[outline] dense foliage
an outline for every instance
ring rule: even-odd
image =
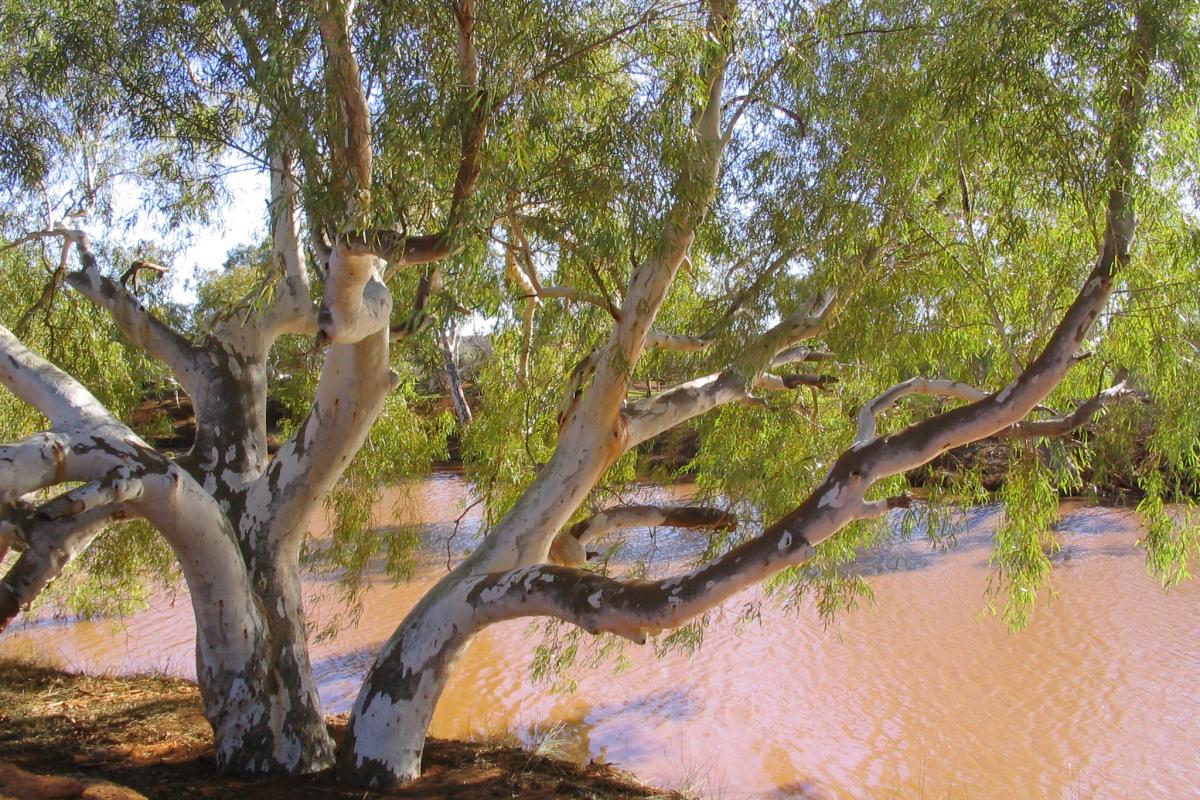
[[[712,339],[704,351],[651,353],[636,366],[632,386],[663,386],[710,372],[735,359],[747,340],[827,286],[840,290],[836,323],[818,344],[834,356],[818,368],[838,382],[771,395],[761,406],[727,405],[697,422],[700,451],[685,467],[705,495],[729,503],[749,525],[712,541],[713,556],[798,504],[852,438],[859,407],[890,385],[915,375],[950,377],[990,390],[1011,382],[1039,351],[1086,274],[1104,227],[1106,157],[1135,14],[1152,17],[1158,35],[1135,171],[1139,224],[1134,257],[1082,360],[1046,404],[1063,412],[1126,372],[1146,401],[1120,404],[1068,439],[1006,441],[1008,477],[998,497],[1008,513],[993,552],[1005,619],[1021,624],[1047,579],[1058,495],[1122,483],[1142,497],[1149,565],[1165,581],[1185,576],[1195,540],[1163,510],[1200,488],[1200,224],[1199,18],[1194,3],[1035,2],[835,2],[744,5],[739,11],[726,114],[737,115],[716,198],[656,324],[661,330]],[[465,119],[490,114],[477,190],[456,209],[455,254],[440,268],[441,289],[425,310],[434,326],[398,343],[391,358],[404,381],[329,504],[335,518],[332,545],[313,552],[311,563],[345,572],[347,587],[380,555],[397,578],[411,569],[412,535],[379,535],[366,501],[383,484],[420,473],[445,452],[448,417],[422,409],[418,376],[441,364],[431,331],[453,319],[490,331],[494,354],[474,377],[478,417],[462,434],[462,452],[493,521],[514,502],[553,450],[567,375],[605,338],[631,269],[653,246],[690,142],[687,122],[701,93],[694,62],[711,45],[693,5],[670,2],[483,3],[478,24],[478,89],[462,92],[451,13],[441,2],[361,3],[353,35],[370,106],[375,168],[350,219],[326,202],[341,177],[330,142],[341,125],[326,85],[316,22],[306,9],[275,3],[116,4],[73,0],[32,5],[4,2],[0,142],[4,235],[10,240],[79,209],[106,241],[102,262],[115,277],[133,257],[169,260],[171,252],[125,241],[130,215],[150,216],[169,239],[220,211],[225,177],[234,167],[263,168],[269,148],[285,141],[300,154],[303,205],[311,228],[331,233],[377,223],[419,231],[437,228],[448,211]],[[57,243],[36,241],[3,251],[0,320],[88,385],[120,416],[165,380],[164,372],[122,342],[109,321],[59,286]],[[142,289],[147,304],[200,340],[214,317],[260,302],[274,268],[267,249],[249,248],[203,278],[192,308],[171,306],[160,288]],[[817,562],[775,578],[771,588],[788,596],[816,589],[824,611],[852,602],[865,589],[848,568],[857,550],[888,534],[883,524],[862,523],[825,544]],[[312,393],[319,357],[310,340],[285,337],[272,355],[273,390],[297,422]],[[935,479],[930,502],[905,528],[941,538],[954,523],[938,506],[984,499],[975,469]],[[134,589],[126,570],[170,564],[150,545],[95,550],[81,565],[107,588]],[[550,285],[575,287],[602,302],[541,301],[525,335],[526,293],[509,278],[515,259]],[[5,441],[41,427],[34,411],[0,392],[0,433]],[[594,493],[597,507],[634,479],[636,457],[618,461]],[[918,398],[889,413],[882,425],[893,430],[953,401]],[[410,269],[389,279],[401,323],[421,275]]]

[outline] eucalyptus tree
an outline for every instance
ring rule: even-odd
[[[319,3],[302,6],[229,2],[168,7],[61,4],[41,15],[6,7],[5,169],[12,254],[53,243],[60,266],[73,254],[80,268],[53,271],[47,304],[59,281],[109,315],[127,341],[171,373],[196,406],[196,444],[179,457],[154,450],[79,381],[0,328],[0,383],[47,419],[45,429],[0,448],[4,543],[21,548],[0,587],[0,618],[6,623],[114,520],[145,519],[170,546],[189,589],[197,623],[197,673],[221,766],[250,773],[318,771],[334,763],[308,658],[299,568],[309,520],[322,501],[360,491],[429,455],[410,413],[394,406],[406,359],[439,352],[431,334],[471,311],[492,323],[495,353],[477,379],[483,402],[462,433],[489,521],[475,548],[408,612],[364,679],[338,759],[345,779],[379,786],[416,777],[430,717],[456,658],[483,627],[514,617],[551,616],[588,633],[670,644],[697,638],[709,609],[759,581],[790,596],[816,590],[823,610],[851,601],[861,585],[845,575],[852,554],[887,534],[891,509],[908,509],[907,475],[958,446],[994,437],[1009,447],[1008,513],[994,552],[1010,621],[1022,622],[1046,576],[1056,490],[1123,469],[1146,495],[1150,563],[1170,579],[1184,574],[1193,539],[1169,523],[1161,502],[1197,481],[1196,338],[1196,12],[1189,4],[1031,3],[998,7],[880,2],[775,6],[671,3]],[[113,195],[134,184],[172,222],[212,212],[223,169],[237,153],[270,172],[269,255],[254,291],[201,328],[145,304],[128,269],[97,251],[78,217],[33,227],[39,199],[57,194],[111,216]],[[684,425],[698,426],[702,446],[690,469],[723,507],[665,508],[611,504],[613,492],[632,479],[637,447]],[[702,564],[657,581],[587,566],[586,545],[663,523],[712,531]],[[298,335],[316,343],[319,372],[302,419],[274,454],[268,451],[265,414],[271,348]],[[352,513],[338,524],[349,539],[309,543],[353,575],[380,547]],[[978,497],[977,473],[965,469],[941,488],[953,500]]]

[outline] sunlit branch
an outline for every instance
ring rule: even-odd
[[[291,153],[283,152],[271,156],[271,230],[273,255],[280,269],[281,276],[275,298],[263,316],[268,337],[284,332],[311,335],[316,333],[316,316],[311,297],[308,272],[301,242],[297,203],[298,193]]]
[[[107,423],[113,420],[108,411],[82,384],[30,350],[6,328],[0,324],[0,382],[19,398],[35,408],[49,419],[53,426],[87,426]]]
[[[372,176],[372,154],[370,132],[370,116],[357,59],[353,51],[349,29],[349,8],[340,0],[316,0],[320,35],[323,47],[325,84],[330,109],[331,121],[327,142],[331,161],[330,168],[334,192],[344,205],[347,222],[369,210]]]
[[[86,232],[60,225],[30,234],[24,240],[39,238],[62,238],[65,247],[75,245],[82,268],[65,276],[65,282],[97,305],[109,312],[122,332],[137,346],[172,370],[183,385],[190,391],[200,379],[200,371],[195,348],[179,333],[150,313],[125,286],[124,278],[120,283],[101,275]],[[136,264],[125,276],[130,276],[139,269]]]

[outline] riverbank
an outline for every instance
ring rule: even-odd
[[[390,798],[455,798],[459,800],[505,797],[545,800],[552,798],[680,798],[684,797],[646,787],[610,765],[590,764],[585,766],[494,743],[431,739],[426,749],[424,777],[400,791],[374,792],[338,787],[330,774],[281,780],[250,781],[219,776],[214,773],[211,733],[202,715],[198,689],[190,681],[162,676],[100,677],[77,674],[18,660],[0,659],[0,799],[75,798],[106,800],[221,798],[238,796],[239,800],[284,800]],[[327,720],[336,739],[344,732],[345,715]]]
[[[1200,581],[1187,581],[1166,593],[1147,573],[1139,518],[1132,512],[1071,504],[1056,527],[1050,592],[1041,595],[1030,628],[1015,635],[984,610],[994,572],[989,560],[1003,516],[995,506],[968,510],[952,548],[933,548],[924,540],[888,542],[861,557],[854,568],[870,585],[876,599],[822,627],[811,596],[788,608],[755,589],[730,599],[712,618],[699,651],[658,654],[653,647],[627,646],[619,662],[596,663],[584,636],[575,666],[564,677],[576,691],[560,693],[529,675],[546,633],[520,620],[501,623],[483,631],[457,665],[434,714],[433,733],[441,739],[515,742],[583,764],[593,760],[617,764],[649,783],[714,798],[893,800],[910,797],[1009,800],[1015,797],[1193,797],[1200,782],[1200,696],[1191,689],[1200,670]],[[372,570],[357,623],[346,622],[336,637],[310,644],[315,680],[328,713],[348,711],[375,656],[412,605],[444,574],[447,537],[468,546],[482,521],[478,506],[453,530],[472,495],[464,476],[442,472],[382,498],[377,518],[399,525],[424,520],[418,572],[399,586]],[[194,618],[183,593],[122,620],[27,619],[0,636],[1,655],[95,674],[167,673],[190,679],[194,674]],[[665,529],[632,535],[627,558],[651,561],[667,575],[704,545],[690,532]],[[308,575],[303,586],[310,619],[320,628],[344,605],[325,579]],[[628,501],[673,504],[686,498],[688,487],[645,487]],[[0,713],[19,718],[6,696],[0,695]],[[0,734],[13,727],[0,719]],[[740,622],[750,612],[759,622]]]

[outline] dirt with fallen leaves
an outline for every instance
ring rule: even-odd
[[[230,798],[241,800],[323,800],[381,798],[448,798],[459,800],[518,798],[545,800],[552,798],[677,798],[681,796],[646,787],[610,765],[580,765],[533,754],[518,748],[457,741],[430,740],[426,747],[423,777],[403,789],[381,792],[339,787],[332,773],[291,779],[247,780],[215,774],[211,732],[202,714],[198,687],[187,681],[159,676],[101,677],[81,675],[18,661],[0,660],[0,800],[72,799],[107,800]],[[345,728],[345,718],[329,718],[331,733],[339,740]]]

